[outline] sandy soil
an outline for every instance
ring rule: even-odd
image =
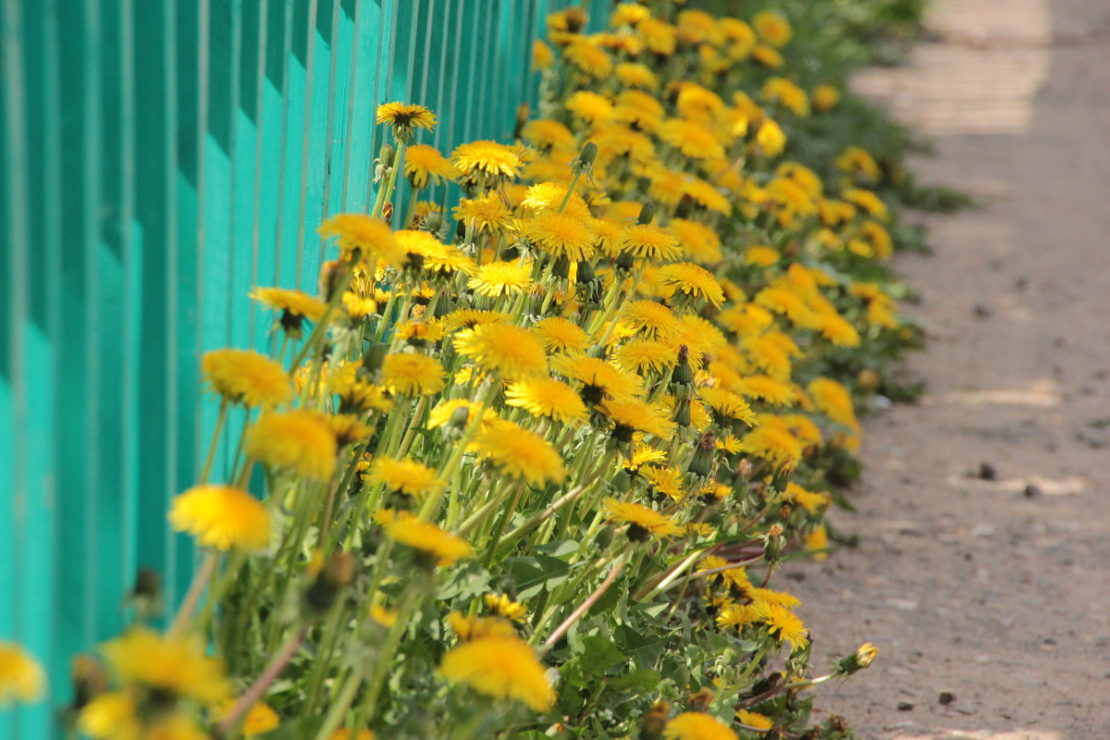
[[[815,660],[849,651],[866,639],[882,650],[874,666],[845,683],[822,689],[818,707],[848,717],[864,738],[970,738],[1049,740],[1110,738],[1110,176],[1110,3],[1105,0],[937,0],[929,24],[933,40],[919,46],[905,69],[870,71],[858,80],[860,90],[885,100],[897,115],[935,139],[938,156],[917,163],[923,180],[964,188],[986,203],[983,209],[928,220],[934,257],[904,257],[898,265],[922,298],[906,310],[928,326],[930,349],[909,363],[929,388],[923,402],[877,413],[866,424],[864,481],[853,494],[860,514],[835,513],[834,525],[863,539],[858,550],[842,548],[825,562],[794,565],[787,574],[815,637]],[[941,691],[955,695],[949,704],[939,702]]]

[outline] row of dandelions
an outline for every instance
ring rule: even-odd
[[[377,161],[377,197],[370,214],[335,214],[318,229],[338,252],[321,270],[318,295],[265,286],[250,295],[274,316],[271,353],[221,348],[203,356],[202,376],[220,411],[196,485],[173,500],[168,521],[193,537],[203,557],[163,631],[138,611],[132,629],[79,660],[72,713],[75,727],[93,738],[286,736],[323,739],[352,737],[629,736],[701,740],[803,730],[809,723],[803,690],[870,665],[876,650],[868,644],[838,661],[830,674],[809,677],[810,632],[796,613],[798,599],[769,585],[785,561],[831,547],[824,519],[833,483],[860,440],[854,397],[869,385],[842,369],[861,367],[872,375],[916,334],[899,320],[884,262],[894,251],[888,207],[876,191],[884,173],[865,149],[854,145],[831,162],[789,160],[791,137],[809,117],[836,115],[839,93],[825,83],[807,91],[791,64],[792,27],[782,14],[765,10],[747,22],[671,6],[621,3],[604,32],[586,36],[584,14],[573,8],[548,17],[549,43],[537,42],[534,62],[542,72],[541,118],[526,121],[513,144],[474,140],[446,154],[417,140],[438,123],[433,111],[407,102],[382,104],[375,119],[393,134]],[[0,700],[33,696],[41,679],[23,652],[0,645]],[[449,183],[461,193],[451,211],[424,197]],[[412,188],[407,202],[397,200],[402,174]]]

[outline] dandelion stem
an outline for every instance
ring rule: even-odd
[[[168,630],[169,635],[179,634],[182,630],[194,611],[206,584],[214,572],[219,560],[219,554],[215,551],[208,551],[201,565],[195,573],[185,597]]]
[[[203,485],[207,483],[210,475],[219,441],[223,429],[225,425],[228,411],[229,403],[226,399],[222,399],[220,405],[216,423],[210,443],[205,462],[198,479],[198,484]]]
[[[613,566],[605,579],[556,629],[543,643],[543,647],[549,649],[556,644],[583,615],[603,596],[616,580],[627,563],[628,559],[625,553]]]
[[[227,737],[254,704],[263,697],[267,689],[281,673],[300,647],[307,633],[307,626],[302,626],[290,637],[247,691],[236,701],[231,710],[217,727],[217,734],[222,737]]]

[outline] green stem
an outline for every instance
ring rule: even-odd
[[[207,483],[211,472],[219,440],[226,421],[229,404],[227,400],[222,398],[219,409],[217,420],[207,454],[205,463],[198,479],[198,484],[203,485]]]

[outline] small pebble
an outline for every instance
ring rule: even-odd
[[[1038,486],[1031,484],[1027,484],[1023,490],[1023,495],[1027,498],[1035,498],[1041,496],[1043,492],[1041,490]]]
[[[991,481],[996,480],[998,475],[995,467],[989,463],[985,462],[981,462],[979,468],[978,473],[978,477],[983,480]]]
[[[981,318],[986,318],[992,316],[992,310],[984,304],[979,303],[975,305],[974,310],[976,317]]]
[[[954,693],[950,691],[942,691],[939,695],[938,700],[941,705],[946,705],[950,704],[954,701],[956,697]]]
[[[913,710],[914,706],[911,702],[899,702],[897,706],[898,711],[909,711]]]

